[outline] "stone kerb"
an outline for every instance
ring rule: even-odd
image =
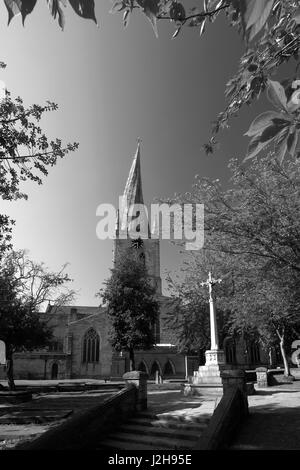
[[[123,377],[126,387],[134,385],[136,389],[137,394],[136,403],[136,407],[137,411],[142,411],[147,409],[147,382],[148,374],[144,372],[140,371],[132,371],[124,374]]]

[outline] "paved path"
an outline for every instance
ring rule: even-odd
[[[283,385],[257,390],[257,394],[248,397],[250,415],[243,425],[238,435],[231,446],[231,450],[291,450],[300,449],[300,379],[289,385]]]
[[[218,397],[211,395],[204,396],[186,397],[182,395],[181,391],[177,390],[172,391],[152,391],[148,392],[148,411],[156,414],[162,416],[165,414],[170,416],[170,415],[186,421],[192,421],[198,417],[210,418],[213,413],[219,399]]]

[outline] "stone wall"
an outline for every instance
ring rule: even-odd
[[[78,378],[82,377],[89,378],[94,378],[111,377],[112,348],[108,342],[108,323],[106,314],[99,314],[99,315],[77,321],[71,322],[69,326],[69,334],[72,338],[72,342],[71,369],[70,374],[72,378]],[[99,363],[91,363],[83,364],[82,359],[82,350],[84,334],[92,327],[98,334],[100,338],[100,352]]]
[[[44,379],[51,379],[52,372],[52,368],[53,364],[57,364],[57,371],[58,369],[57,379],[63,379],[68,378],[66,371],[66,356],[63,354],[51,354],[29,353],[15,353],[14,358],[14,375],[15,379],[24,379],[22,380],[31,379],[41,380]]]
[[[56,426],[45,433],[38,438],[28,443],[20,444],[15,450],[85,450],[97,447],[106,435],[135,412],[137,400],[137,390],[135,386],[131,385],[117,393],[103,403],[77,414],[73,417],[68,419],[60,425]]]

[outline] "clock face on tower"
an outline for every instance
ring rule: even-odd
[[[136,249],[139,249],[143,247],[143,240],[140,238],[136,239],[133,239],[131,242],[132,247]]]

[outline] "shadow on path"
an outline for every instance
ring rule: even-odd
[[[259,391],[256,395],[249,397],[249,408],[250,414],[240,429],[230,448],[232,450],[300,450],[300,391],[298,386],[296,390]]]

